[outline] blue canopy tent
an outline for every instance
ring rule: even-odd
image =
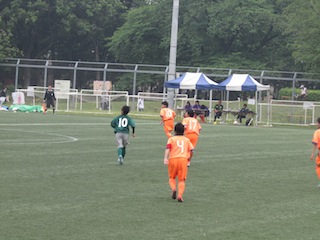
[[[258,113],[258,100],[257,93],[261,91],[268,91],[268,95],[269,97],[270,89],[270,85],[264,85],[256,81],[253,77],[248,74],[233,74],[226,79],[217,86],[216,85],[215,89],[227,91],[227,98],[229,101],[229,91],[254,91],[256,92],[255,97],[256,113]],[[269,114],[270,110],[268,104],[268,118],[267,122],[269,123]],[[256,117],[256,121],[258,117],[258,115],[257,114]],[[228,110],[228,105],[227,108]]]
[[[173,80],[167,81],[165,83],[165,87],[168,88],[175,88],[193,90],[211,90],[215,88],[218,84],[210,79],[205,75],[202,73],[193,73],[187,72],[178,78]]]
[[[176,79],[168,81],[165,82],[165,87],[168,88],[174,88],[192,90],[210,90],[210,102],[209,110],[211,113],[212,106],[212,89],[216,89],[217,85],[219,84],[215,82],[210,79],[205,75],[202,73],[195,73],[187,72],[183,74],[183,75]],[[211,114],[210,115],[210,121],[211,119]]]

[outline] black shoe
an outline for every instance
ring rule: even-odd
[[[172,191],[172,199],[176,199],[176,191],[174,191],[176,190]]]

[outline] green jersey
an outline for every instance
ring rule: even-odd
[[[129,134],[129,126],[131,126],[133,130],[133,134],[134,133],[135,123],[129,116],[125,115],[120,115],[116,117],[111,121],[111,127],[113,127],[115,133],[124,133]]]
[[[223,110],[223,105],[216,104],[214,108],[216,110],[219,112],[222,112]]]

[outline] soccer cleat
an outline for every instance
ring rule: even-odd
[[[182,197],[178,197],[177,201],[178,199],[178,202],[183,202],[184,201]]]
[[[317,188],[319,188],[320,190],[320,182],[317,186]]]
[[[173,190],[172,193],[172,199],[176,199],[176,190]]]
[[[188,167],[190,167],[191,163],[192,162],[188,161],[187,166]]]
[[[118,158],[118,162],[121,166],[123,163],[123,156],[120,155]]]

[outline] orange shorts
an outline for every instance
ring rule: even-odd
[[[186,134],[185,136],[189,139],[195,149],[196,147],[199,136],[195,133],[190,133],[192,134]]]
[[[174,178],[178,177],[179,182],[180,181],[182,181],[186,180],[187,176],[188,169],[187,165],[188,161],[187,158],[170,158],[169,161],[168,168],[168,172],[169,178]]]
[[[174,120],[167,120],[163,122],[164,132],[172,132],[174,127]]]

